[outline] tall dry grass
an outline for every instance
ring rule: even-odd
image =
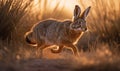
[[[92,0],[93,7],[92,10],[90,17],[88,21],[90,22],[90,26],[89,24],[90,30],[91,30],[97,33],[98,35],[99,33],[99,36],[103,38],[104,41],[110,41],[108,40],[113,41],[115,41],[119,43],[120,43],[120,32],[119,27],[120,29],[120,23],[119,25],[120,21],[120,15],[119,17],[120,8],[120,1],[118,0],[114,1],[116,0],[109,0],[105,1],[97,0],[98,1]]]
[[[85,42],[89,44],[91,44],[92,41],[94,45],[95,44],[97,44],[93,42],[96,41],[101,41],[97,43],[105,42],[103,43],[107,43],[111,46],[110,47],[111,50],[115,49],[120,50],[119,48],[120,46],[120,18],[119,14],[120,10],[120,1],[118,0],[105,0],[107,1],[99,0],[92,0],[87,2],[89,3],[85,4],[84,2],[86,1],[80,0],[79,0],[79,4],[83,6],[83,8],[85,8],[90,5],[92,7],[88,18],[87,20],[88,22],[89,34],[87,33],[88,36],[85,35],[85,37],[83,37],[83,40],[88,39]],[[80,40],[78,44],[79,47],[83,42]],[[114,47],[112,46],[113,44],[114,46]],[[89,47],[88,45],[87,47]]]
[[[12,33],[15,29],[16,31],[16,26],[21,20],[27,12],[28,7],[30,4],[30,2],[26,2],[23,0],[0,0],[0,26],[1,24],[0,29],[0,39],[5,40],[5,39],[9,39],[10,40],[12,36]]]
[[[2,59],[4,59],[2,60],[7,59],[6,62],[9,59],[15,58],[17,53],[15,52],[17,52],[19,48],[16,46],[20,46],[19,45],[17,42],[16,38],[18,38],[20,37],[16,34],[20,34],[19,30],[18,32],[19,27],[17,26],[21,26],[24,20],[24,23],[28,21],[25,19],[27,19],[26,15],[28,15],[30,8],[32,4],[32,1],[26,0],[27,1],[23,0],[0,0],[0,26],[1,24],[0,29],[0,60]]]

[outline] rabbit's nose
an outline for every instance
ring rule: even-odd
[[[85,28],[85,32],[87,29],[88,28]]]
[[[83,28],[84,33],[87,29],[88,28]]]

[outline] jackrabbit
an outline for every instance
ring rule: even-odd
[[[26,42],[27,42],[32,45],[38,44],[37,45],[37,47],[39,47],[41,51],[41,55],[43,50],[43,49],[50,46],[54,45],[58,46],[58,49],[57,50],[53,49],[50,50],[54,53],[58,53],[61,52],[63,47],[68,47],[73,50],[74,55],[79,55],[79,52],[76,46],[75,45],[80,37],[81,37],[82,33],[86,31],[87,29],[86,22],[86,18],[88,14],[91,7],[89,7],[81,14],[83,15],[80,15],[81,11],[80,7],[77,5],[75,5],[73,20],[73,21],[70,20],[60,21],[52,19],[42,21],[32,27],[30,31],[25,34],[25,36]]]

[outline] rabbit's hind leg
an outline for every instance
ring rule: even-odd
[[[43,50],[49,46],[50,45],[47,45],[43,43],[42,44],[38,44],[37,50],[36,53],[37,57],[42,58],[43,56]]]
[[[60,53],[62,50],[64,46],[57,46],[57,48],[55,49],[52,48],[51,51],[53,53]]]

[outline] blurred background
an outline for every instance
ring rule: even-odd
[[[0,0],[0,62],[4,62],[9,64],[9,62],[11,62],[23,60],[27,60],[32,58],[37,59],[35,58],[39,58],[39,52],[35,55],[36,50],[37,49],[33,47],[28,45],[27,44],[24,39],[24,34],[28,31],[29,31],[32,26],[37,23],[41,21],[46,19],[53,18],[60,20],[71,19],[72,21],[74,7],[75,5],[79,5],[81,7],[82,13],[88,6],[92,6],[88,17],[87,18],[87,25],[89,30],[83,34],[83,35],[79,41],[76,45],[79,48],[81,57],[76,60],[82,64],[82,65],[87,64],[98,64],[102,62],[107,64],[110,63],[114,65],[118,65],[120,69],[120,54],[119,56],[120,50],[120,4],[120,0]],[[69,59],[72,55],[72,59],[76,59],[75,58],[70,52],[71,55],[69,55],[69,50],[67,54],[66,52],[66,48],[62,53],[58,54],[52,54],[49,50],[45,50],[44,54],[45,58],[50,59],[56,59],[65,58],[67,55]]]

